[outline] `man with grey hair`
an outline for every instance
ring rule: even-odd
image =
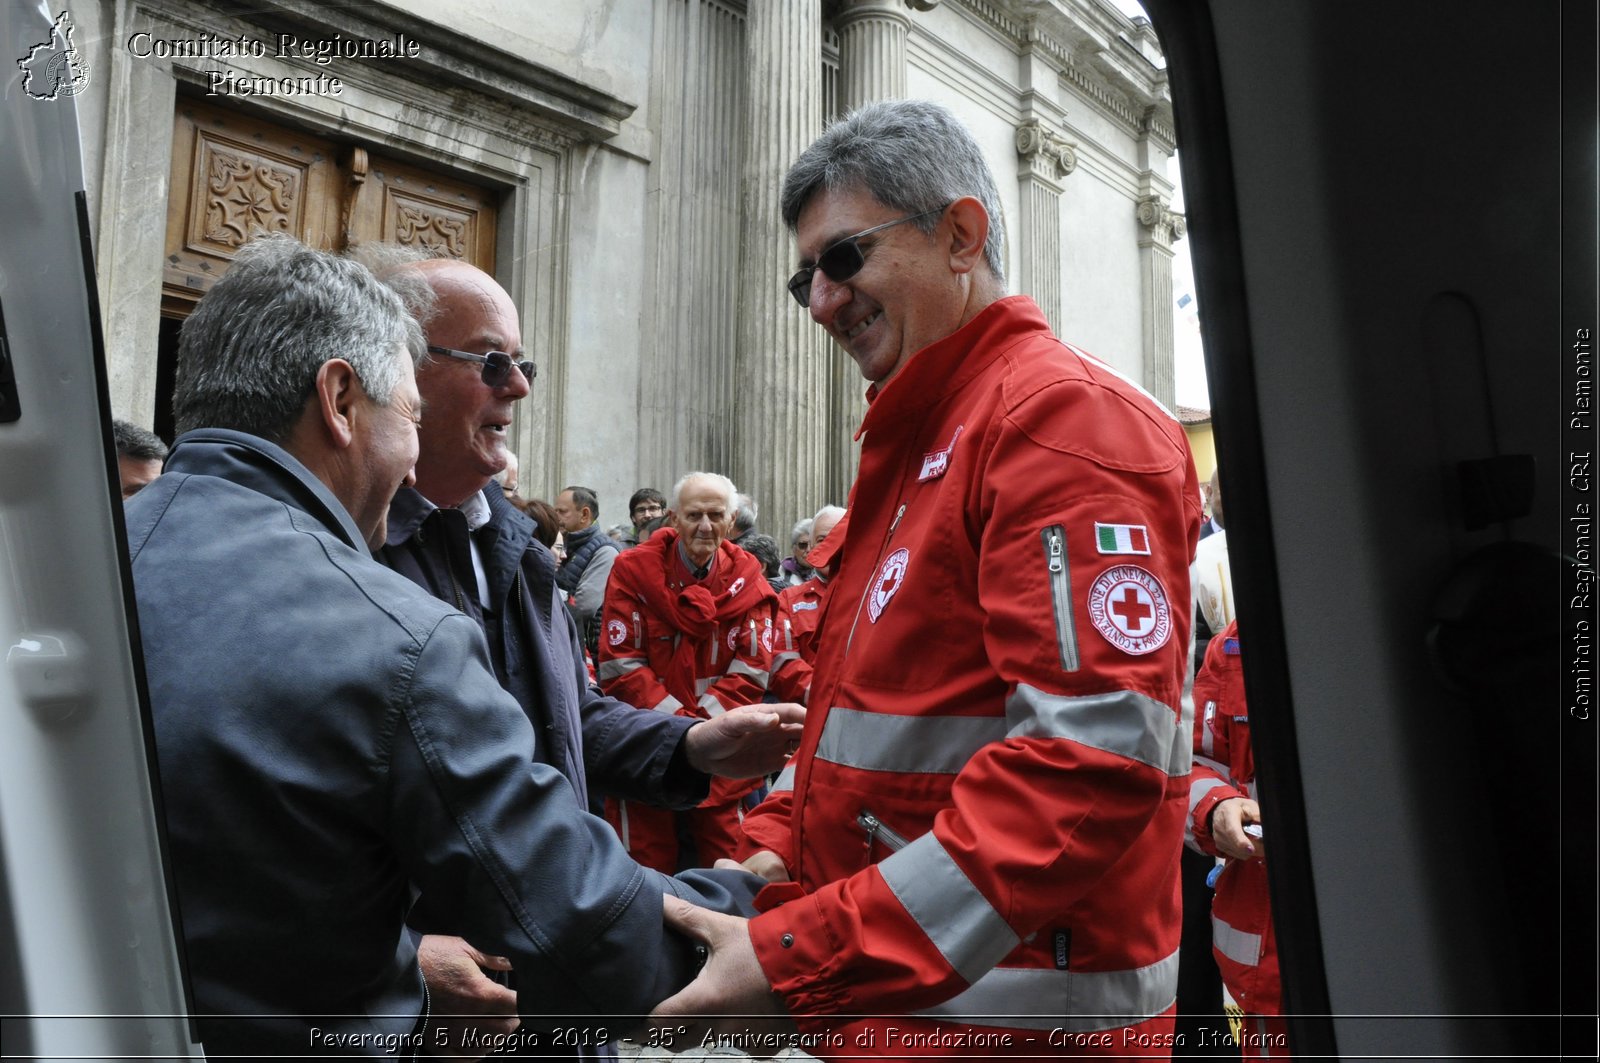
[[[775,596],[754,556],[728,541],[737,493],[732,481],[719,474],[699,472],[684,476],[672,491],[671,525],[615,559],[606,596],[598,662],[601,681],[607,694],[656,713],[699,719],[717,719],[740,706],[761,702],[766,691],[773,634],[772,611]],[[742,802],[756,786],[717,778],[707,799],[694,809],[678,814],[636,801],[607,802],[607,816],[637,860],[663,871],[691,863],[678,845],[680,818],[695,846],[693,862],[703,866],[734,854]]]
[[[167,445],[153,432],[121,419],[113,419],[114,446],[117,453],[122,498],[125,502],[159,476],[168,453]]]
[[[403,923],[417,890],[455,917],[457,932],[515,965],[525,1013],[617,1018],[641,1010],[686,981],[696,962],[691,942],[662,928],[661,900],[668,892],[736,910],[748,878],[666,877],[633,864],[602,821],[585,814],[570,782],[535,756],[536,736],[516,702],[498,686],[477,625],[373,560],[368,549],[383,541],[391,496],[414,477],[421,403],[413,372],[424,338],[399,297],[363,267],[279,236],[246,245],[184,325],[174,403],[180,432],[164,474],[127,504],[127,522],[170,853],[201,1039],[210,1055],[304,1057],[438,1045],[414,936]]]
[[[833,125],[793,164],[782,189],[783,217],[796,234],[800,265],[787,287],[871,381],[859,468],[822,622],[808,721],[791,785],[745,819],[745,859],[773,880],[748,923],[667,900],[669,919],[711,943],[711,958],[696,983],[658,1009],[657,1022],[678,1025],[687,1015],[789,1013],[851,1053],[914,1054],[1137,1054],[1170,1042],[1180,931],[1178,880],[1190,753],[1181,700],[1190,612],[1187,572],[1199,525],[1199,491],[1182,426],[1143,392],[1087,353],[1056,339],[1034,302],[1004,293],[1002,218],[995,184],[974,137],[940,105],[897,100],[870,104]]]

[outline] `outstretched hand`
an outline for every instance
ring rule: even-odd
[[[712,719],[700,722],[689,729],[684,739],[689,765],[700,771],[729,778],[754,778],[782,770],[788,756],[798,748],[806,712],[803,706],[792,703],[744,705]]]
[[[778,1035],[780,1049],[782,1035],[797,1032],[780,997],[773,992],[756,956],[748,931],[748,920],[700,908],[672,895],[663,895],[666,925],[707,946],[710,954],[698,976],[680,992],[657,1005],[649,1017],[652,1029],[687,1028],[687,1036],[674,1037],[671,1043],[699,1047],[714,1035],[756,1033]]]

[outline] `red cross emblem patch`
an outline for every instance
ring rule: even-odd
[[[1166,591],[1157,577],[1143,568],[1133,565],[1118,565],[1107,570],[1094,581],[1088,592],[1087,609],[1093,626],[1114,646],[1131,655],[1147,654],[1164,646],[1172,635],[1172,615]]]
[[[875,579],[868,600],[868,609],[870,620],[875,624],[885,608],[904,580],[909,560],[909,550],[902,548],[895,551],[886,558]]]

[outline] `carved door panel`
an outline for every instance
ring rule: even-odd
[[[345,168],[350,207],[346,229],[351,242],[379,240],[466,260],[493,275],[497,194],[489,190],[356,148],[351,151]]]
[[[163,313],[184,317],[227,267],[240,247],[258,232],[283,232],[319,247],[338,247],[340,175],[334,161],[335,143],[241,114],[180,97],[176,112],[163,281]]]
[[[184,317],[228,266],[237,250],[258,232],[283,232],[322,249],[341,250],[363,241],[387,241],[464,259],[493,274],[498,192],[351,146],[181,96],[176,111],[162,295],[164,316]]]

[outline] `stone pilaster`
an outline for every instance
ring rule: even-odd
[[[1036,120],[1023,123],[1016,128],[1016,147],[1019,157],[1019,291],[1031,296],[1040,307],[1053,329],[1059,333],[1062,321],[1062,259],[1060,201],[1064,186],[1062,182],[1077,166],[1075,146]]]
[[[1158,195],[1148,195],[1137,201],[1136,210],[1141,229],[1139,241],[1139,263],[1141,282],[1141,312],[1144,388],[1170,409],[1175,409],[1175,363],[1173,330],[1172,243],[1183,236],[1187,227],[1183,215],[1170,210],[1168,200]]]
[[[937,5],[937,0],[843,0],[832,20],[840,41],[839,108],[841,115],[876,100],[905,98],[907,91],[907,38],[912,24],[907,8],[926,12]],[[843,505],[858,468],[860,450],[852,438],[866,411],[865,392],[867,385],[853,360],[830,343],[828,347],[830,371],[827,428],[828,462],[826,488],[828,502]]]
[[[788,167],[821,132],[821,18],[818,0],[763,0],[748,6],[745,29],[747,107],[745,125],[739,283],[739,340],[736,352],[734,451],[728,474],[762,505],[761,526],[785,544],[788,530],[801,514],[810,515],[825,498],[827,369],[823,334],[785,289],[797,261],[794,242],[781,217],[780,189]]]

